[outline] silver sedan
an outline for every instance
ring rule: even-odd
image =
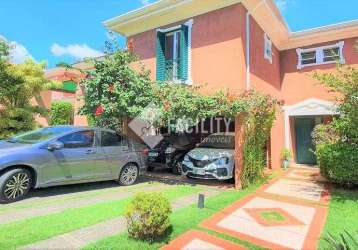
[[[26,196],[26,195],[31,188],[40,188],[52,186],[111,180],[116,180],[122,185],[131,185],[135,183],[141,170],[145,169],[147,157],[147,149],[142,145],[110,130],[97,128],[66,126],[54,126],[40,129],[16,136],[8,140],[0,141],[0,202],[11,202],[19,200]]]

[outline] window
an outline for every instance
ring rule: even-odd
[[[264,58],[270,61],[271,64],[272,62],[272,42],[266,33],[264,35]]]
[[[93,147],[94,145],[94,132],[93,130],[89,130],[87,131],[83,131],[72,133],[63,137],[57,140],[64,144],[64,148],[82,148]]]
[[[184,24],[173,27],[166,29],[157,29],[157,50],[156,54],[157,60],[157,81],[169,81],[178,82],[191,83],[190,73],[191,53],[191,35],[192,19]]]
[[[180,78],[179,74],[180,68],[179,69],[180,61],[180,46],[182,42],[181,37],[181,32],[180,30],[178,31],[170,32],[165,34],[165,45],[164,49],[166,66],[166,74],[165,78],[168,80],[179,80]]]
[[[344,64],[345,62],[343,54],[343,49],[344,43],[343,41],[336,44],[332,45],[314,48],[304,49],[297,49],[298,59],[298,64],[297,68],[300,69],[304,67],[318,65],[334,63],[339,63]]]

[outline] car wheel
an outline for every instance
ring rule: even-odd
[[[175,161],[172,167],[172,173],[176,175],[181,175],[182,173],[182,167],[181,165],[182,163],[180,159],[179,159]]]
[[[20,200],[26,196],[30,189],[32,181],[32,177],[29,171],[25,169],[15,169],[7,172],[3,174],[0,178],[0,200],[7,203],[16,201]]]
[[[134,184],[138,178],[139,172],[138,168],[135,164],[131,163],[126,165],[122,168],[119,178],[119,183],[124,186],[128,186]]]

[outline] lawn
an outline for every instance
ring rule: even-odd
[[[12,249],[56,236],[111,219],[122,215],[125,208],[131,199],[128,198],[116,201],[103,202],[79,208],[68,209],[58,213],[35,217],[3,225],[0,226],[0,249]],[[202,189],[198,187],[184,186],[174,186],[163,192],[163,195],[171,201],[177,198],[199,192]]]
[[[251,249],[263,249],[250,243],[232,237],[202,229],[198,225],[204,220],[237,200],[238,200],[255,191],[260,184],[258,184],[244,190],[238,191],[233,190],[224,192],[217,196],[209,198],[206,200],[204,209],[199,209],[194,205],[175,211],[171,216],[172,230],[167,236],[151,244],[144,241],[137,241],[129,238],[127,233],[122,233],[99,241],[89,245],[84,248],[85,250],[100,249],[157,249],[174,239],[181,234],[191,229],[196,229],[201,230],[236,243],[238,243]]]
[[[319,246],[320,249],[328,249],[330,248],[324,239],[328,232],[329,233],[336,236],[342,233],[346,230],[353,234],[358,234],[358,190],[353,190],[341,189],[337,188],[332,190],[332,197],[329,206],[329,213],[327,219],[321,238]]]

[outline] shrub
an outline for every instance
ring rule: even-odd
[[[56,101],[58,102],[53,102],[51,106],[50,119],[50,125],[68,125],[73,123],[73,108],[72,104],[67,102],[61,101]]]
[[[358,185],[358,146],[354,144],[350,144],[343,142],[338,142],[333,144],[321,144],[317,145],[316,152],[318,163],[321,170],[321,174],[325,177],[330,181],[334,183],[343,185],[347,186]]]
[[[330,234],[326,237],[324,239],[329,245],[331,250],[343,250],[358,249],[358,232],[355,234],[353,234],[345,230],[343,231],[345,232],[336,237]]]
[[[130,236],[136,239],[147,240],[151,242],[163,235],[167,230],[170,226],[170,222],[169,217],[171,212],[171,208],[169,203],[167,199],[160,194],[156,193],[148,194],[150,193],[141,193],[136,195],[132,201],[127,208],[125,215],[127,222],[128,232]]]
[[[34,129],[35,125],[35,124],[32,111],[30,110],[19,108],[13,108],[11,109],[1,110],[0,113],[0,139],[8,138],[18,133],[28,131]]]
[[[281,154],[281,160],[291,160],[292,156],[291,152],[290,150],[285,148],[286,149],[282,149]]]

